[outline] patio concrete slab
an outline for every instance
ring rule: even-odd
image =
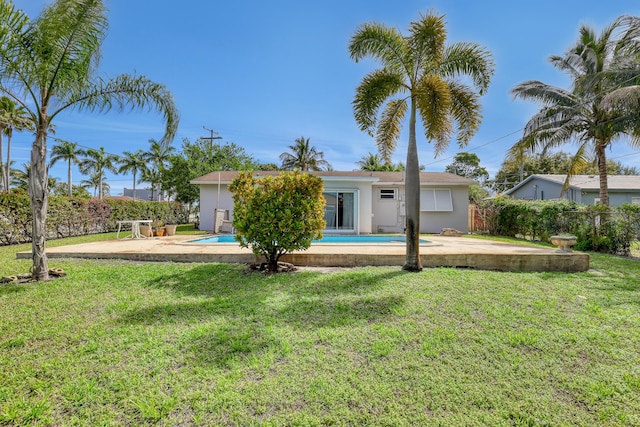
[[[430,242],[420,246],[421,261],[424,267],[449,267],[507,271],[570,272],[588,271],[589,267],[589,255],[581,252],[560,252],[552,248],[544,248],[461,237],[430,235],[424,237]],[[48,258],[121,259],[152,262],[199,262],[248,263],[263,262],[262,257],[258,258],[248,249],[242,248],[236,243],[203,244],[192,241],[205,236],[179,235],[133,240],[115,240],[47,248]],[[379,244],[314,244],[306,251],[286,255],[281,260],[300,266],[339,267],[404,265],[406,248],[404,244],[383,243]],[[30,252],[21,252],[16,256],[20,259],[30,259]]]

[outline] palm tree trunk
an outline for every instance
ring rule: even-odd
[[[9,176],[11,160],[10,159],[11,142],[12,136],[12,129],[10,126],[7,130],[7,160],[6,164],[4,168],[4,172],[5,176],[3,178],[5,181],[5,190],[8,194],[10,191],[9,180],[10,182]]]
[[[99,196],[99,200],[103,200],[103,186],[102,173],[99,178],[99,187],[98,192]]]
[[[599,195],[600,199],[600,203],[606,206],[609,206],[608,183],[608,175],[606,159],[606,152],[605,145],[598,142],[596,144],[596,157],[598,162],[599,178],[600,190]]]
[[[72,163],[71,159],[69,159],[68,164],[68,196],[71,197],[72,197],[73,193],[72,192]]]
[[[3,158],[3,154],[2,152],[3,148],[2,143],[3,145],[2,136],[4,129],[0,128],[0,177],[1,181],[0,183],[2,186],[2,190],[6,192],[8,191],[8,183],[5,177],[5,166],[2,159]],[[9,168],[8,164],[7,166],[7,170]]]
[[[406,260],[403,268],[404,270],[417,272],[422,270],[419,251],[420,225],[420,176],[416,137],[416,108],[415,101],[412,96],[409,129],[409,140],[406,163],[405,192],[406,226]]]
[[[133,173],[133,199],[136,200],[136,171],[134,168]]]
[[[46,220],[48,200],[48,172],[46,164],[46,133],[47,125],[39,123],[36,133],[36,140],[32,148],[31,154],[30,177],[28,187],[32,210],[32,260],[33,266],[32,277],[36,280],[48,280],[49,276],[48,271],[48,262],[45,250],[46,236]]]

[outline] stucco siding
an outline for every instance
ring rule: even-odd
[[[441,187],[444,188],[450,188],[452,197],[453,211],[449,212],[421,212],[420,223],[420,227],[421,233],[440,233],[443,228],[454,228],[464,233],[468,233],[468,207],[469,203],[468,198],[468,187],[457,187]]]

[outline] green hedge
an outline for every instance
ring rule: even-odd
[[[610,208],[600,205],[582,205],[564,200],[556,201],[524,201],[501,196],[490,200],[484,201],[478,206],[487,232],[493,235],[525,238],[549,242],[551,236],[559,234],[571,234],[578,237],[577,250],[589,250],[629,256],[631,243],[640,238],[640,205],[625,204],[616,208]]]
[[[160,202],[104,200],[62,196],[49,196],[47,221],[48,239],[58,238],[113,231],[117,230],[117,221],[131,219],[149,219],[167,224],[182,224],[187,222],[187,213],[178,202]],[[6,245],[30,242],[32,229],[30,201],[28,196],[25,192],[0,193],[0,245]]]

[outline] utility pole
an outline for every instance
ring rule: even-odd
[[[208,137],[202,137],[199,139],[208,140],[213,144],[213,141],[222,139],[222,137],[217,135],[219,135],[219,134],[213,130],[203,126],[203,127],[206,131],[210,132],[210,136]]]
[[[213,225],[214,229],[214,233],[218,233],[221,224],[224,219],[225,211],[219,209],[220,200],[221,182],[221,175],[218,169],[218,184],[217,199],[215,208],[214,213],[214,223]],[[212,145],[214,140],[222,139],[222,137],[218,135],[218,133],[213,130],[203,126],[206,131],[210,132],[210,137],[201,137],[200,139],[204,140],[208,140]]]

